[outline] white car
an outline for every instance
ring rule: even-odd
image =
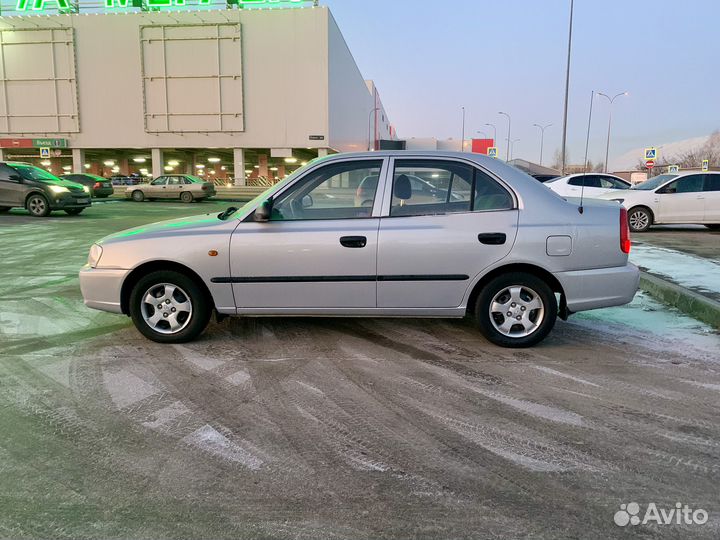
[[[707,173],[666,174],[655,177],[628,190],[611,192],[598,198],[619,201],[628,211],[631,230],[635,232],[644,232],[653,224],[703,224],[714,230],[720,229],[720,172],[705,172]]]
[[[584,174],[580,173],[549,180],[543,184],[555,192],[564,197],[581,197],[581,193],[587,198],[595,198],[601,195],[618,190],[625,190],[631,188],[631,183],[621,178],[612,175],[601,173],[588,173]]]

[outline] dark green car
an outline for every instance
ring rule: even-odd
[[[0,212],[6,212],[12,208],[17,207],[26,208],[31,215],[37,217],[46,217],[51,211],[62,210],[71,215],[80,214],[83,210],[91,205],[91,195],[88,187],[74,182],[58,178],[45,170],[26,163],[14,162],[0,162]]]

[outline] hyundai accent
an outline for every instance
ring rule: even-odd
[[[632,300],[639,284],[639,270],[628,262],[630,242],[626,210],[616,203],[603,201],[568,202],[524,173],[488,156],[445,152],[372,152],[337,155],[316,159],[241,208],[144,226],[110,235],[91,246],[87,265],[80,272],[81,288],[87,307],[128,315],[145,337],[164,344],[194,340],[208,324],[211,314],[247,316],[460,317],[474,316],[481,332],[496,345],[525,348],[541,341],[552,329],[558,316],[564,319],[574,312],[625,304]],[[429,186],[418,198],[412,182],[419,180]]]

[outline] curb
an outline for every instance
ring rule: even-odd
[[[653,297],[677,309],[690,316],[716,328],[720,328],[720,302],[713,300],[693,291],[666,280],[660,278],[642,270],[640,278],[640,288]]]

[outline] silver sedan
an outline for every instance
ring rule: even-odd
[[[614,202],[586,201],[583,208],[556,195],[534,179],[500,161],[475,154],[431,152],[376,152],[336,155],[315,160],[240,209],[230,208],[223,213],[175,220],[116,233],[95,243],[80,278],[85,303],[90,307],[131,316],[139,331],[153,341],[172,343],[194,340],[205,328],[213,311],[223,316],[312,316],[475,317],[481,332],[492,342],[507,347],[528,347],[547,337],[558,316],[565,318],[574,312],[630,303],[638,287],[639,271],[627,261],[630,243],[626,211]]]

